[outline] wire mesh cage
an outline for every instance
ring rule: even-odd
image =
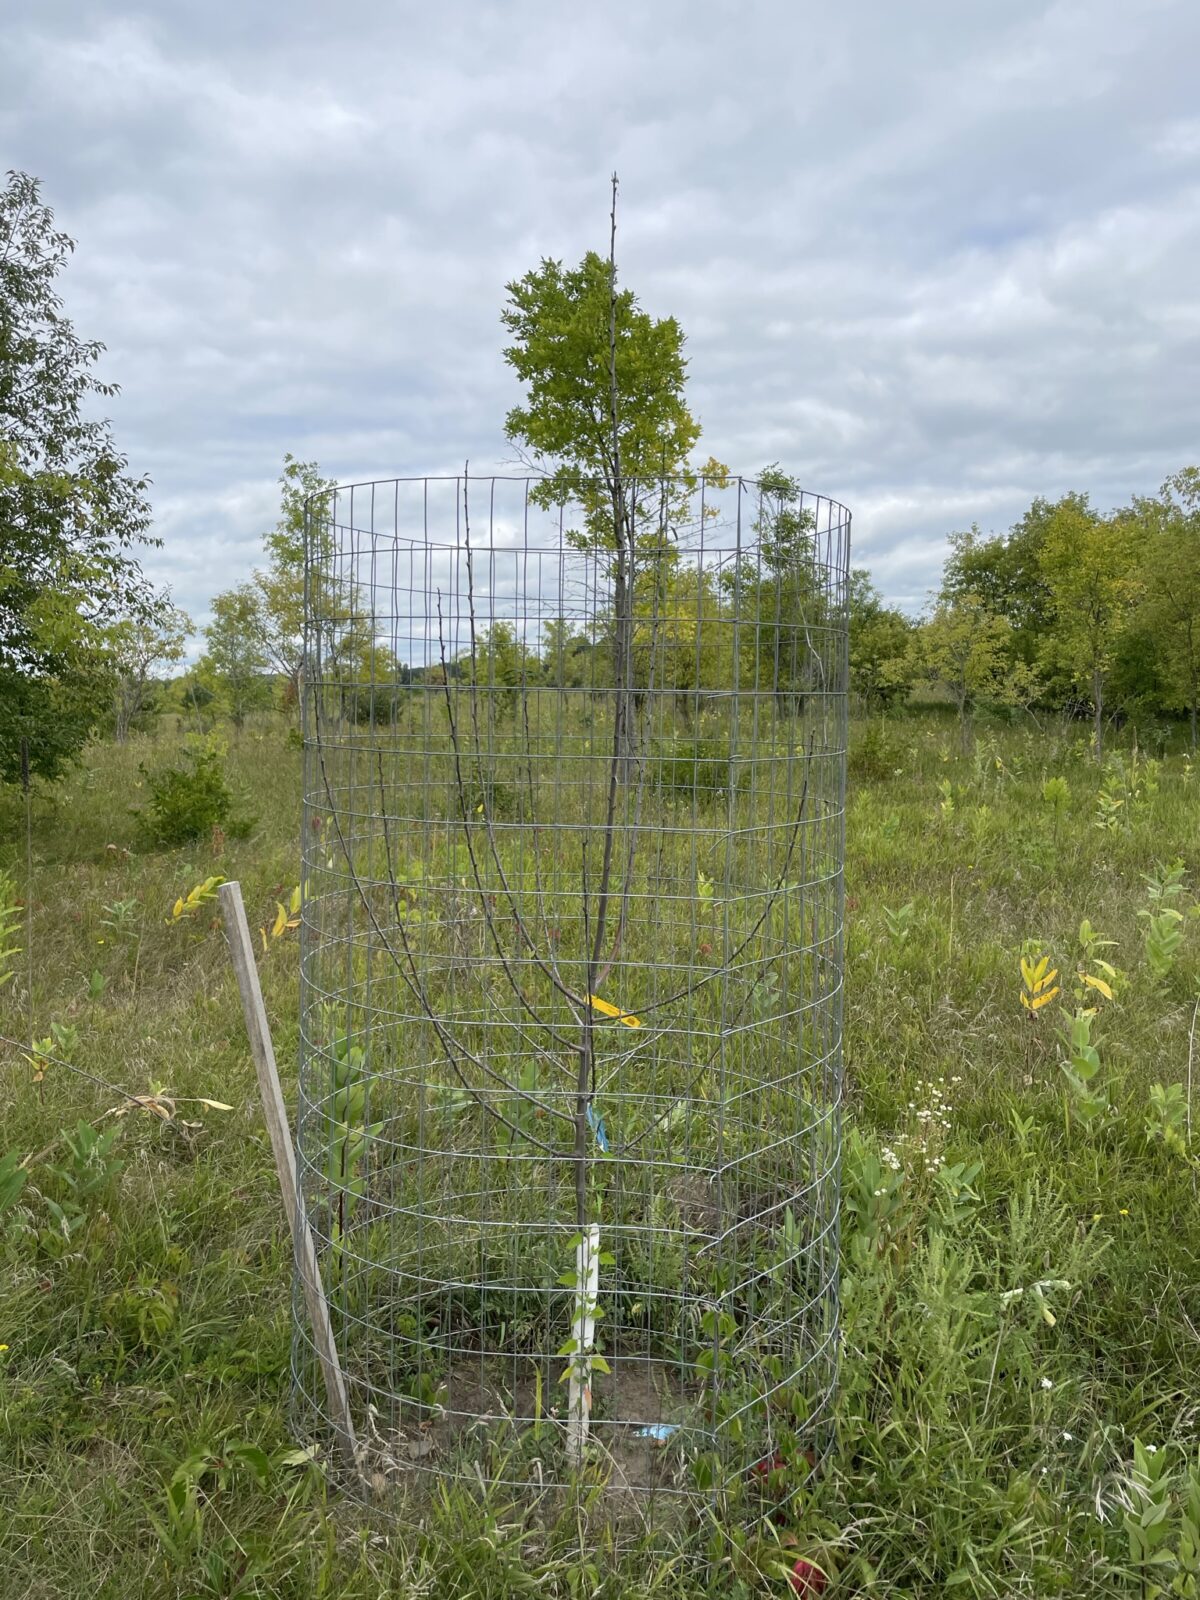
[[[502,1472],[519,1482],[569,1485],[589,1473],[648,1509],[727,1489],[771,1495],[824,1452],[836,1369],[849,513],[776,471],[761,478],[627,484],[615,513],[599,496],[551,505],[538,478],[414,479],[335,489],[308,504],[299,1173],[353,1410],[381,1467],[407,1479],[474,1472],[487,1439],[508,1437]],[[313,1432],[326,1423],[317,1356],[297,1297],[293,1365],[298,1405]]]

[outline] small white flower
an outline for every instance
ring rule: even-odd
[[[1054,1387],[1053,1382],[1047,1377],[1043,1376],[1040,1381],[1041,1388],[1048,1391]]]
[[[1061,1436],[1062,1442],[1066,1443],[1073,1442],[1073,1436],[1069,1431],[1064,1431]]]
[[[1158,1447],[1153,1444],[1146,1445],[1146,1454],[1152,1455],[1156,1454]]]

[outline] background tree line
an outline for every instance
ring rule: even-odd
[[[862,709],[885,712],[928,690],[952,702],[966,737],[977,708],[1088,717],[1098,754],[1113,720],[1185,720],[1195,749],[1200,717],[1200,469],[1191,466],[1171,476],[1159,492],[1104,515],[1080,492],[1052,502],[1039,498],[1008,532],[984,535],[977,527],[952,534],[939,588],[919,618],[886,603],[865,568],[852,571],[848,595],[850,686]],[[719,625],[734,613],[759,620],[739,631],[739,682],[772,676],[802,693],[807,656],[802,628],[827,622],[830,603],[813,562],[812,535],[795,480],[769,466],[755,479],[762,501],[755,529],[762,556],[739,571],[701,568],[668,542],[659,559],[635,564],[633,681],[669,685],[684,699],[726,687],[733,679],[733,629]],[[296,552],[280,556],[280,530],[267,537],[272,566],[250,583],[216,598],[206,654],[195,671],[237,720],[249,707],[248,682],[257,705],[294,703],[300,644]],[[602,689],[612,683],[612,642],[603,617],[588,631],[554,617],[525,639],[504,621],[480,632],[472,662],[465,654],[449,664],[450,675],[514,691],[541,686]],[[372,662],[367,629],[344,673],[396,684],[421,680],[430,670],[404,668],[376,643]],[[288,460],[281,530],[299,514],[299,485],[320,481],[316,467]],[[359,702],[363,716],[383,710],[377,698]]]
[[[955,702],[965,735],[975,706],[986,704],[1090,716],[1096,754],[1102,755],[1106,730],[1113,719],[1187,719],[1193,749],[1200,712],[1200,469],[1188,467],[1169,477],[1156,496],[1135,497],[1129,505],[1102,515],[1084,493],[1071,493],[1053,502],[1039,497],[1007,533],[984,536],[977,527],[952,535],[940,587],[925,618],[911,626],[907,649],[880,660],[871,644],[875,624],[859,603],[851,608],[852,679],[865,698],[881,701],[870,681],[891,675],[897,697],[922,680],[940,685]]]
[[[607,559],[626,598],[624,632],[602,616],[586,631],[554,617],[524,638],[503,621],[480,633],[473,650],[432,668],[404,663],[384,643],[352,578],[328,579],[318,650],[351,718],[394,716],[407,684],[444,675],[517,693],[521,685],[606,688],[619,670],[637,689],[670,684],[684,713],[733,681],[772,683],[779,694],[801,695],[815,684],[808,630],[826,625],[835,602],[814,559],[812,526],[795,480],[773,465],[756,475],[758,557],[713,571],[681,554],[680,532],[701,481],[728,487],[729,469],[712,458],[695,465],[701,427],[686,403],[685,336],[674,318],[653,319],[602,258],[590,252],[574,270],[549,260],[508,286],[501,320],[512,341],[503,354],[526,391],[505,421],[506,436],[542,482],[535,494],[547,506],[569,499],[583,508],[579,543]],[[77,337],[56,285],[73,248],[29,176],[10,172],[0,207],[0,780],[19,781],[25,771],[53,780],[95,731],[124,736],[165,708],[241,726],[255,710],[297,708],[304,669],[304,504],[331,487],[315,463],[285,456],[278,523],[264,536],[262,564],[249,580],[214,596],[199,658],[181,674],[193,622],[142,574],[137,552],[153,540],[146,480],[133,474],[96,407],[116,390],[94,371],[103,346]],[[1200,718],[1200,468],[1188,467],[1171,476],[1157,493],[1103,515],[1083,492],[1037,500],[1007,533],[953,532],[940,586],[920,619],[887,604],[864,568],[850,575],[850,685],[862,708],[884,711],[931,687],[954,704],[966,739],[977,707],[1089,716],[1097,755],[1113,718],[1186,719],[1195,748]],[[661,479],[676,484],[676,499],[656,499]],[[736,613],[751,625],[722,627]]]

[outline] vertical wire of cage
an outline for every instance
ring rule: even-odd
[[[299,1174],[357,1424],[383,1476],[473,1475],[490,1438],[505,1435],[505,1478],[566,1486],[589,1474],[646,1510],[700,1496],[785,1494],[825,1452],[836,1373],[849,512],[775,473],[760,480],[683,480],[627,485],[628,542],[616,543],[594,503],[550,505],[538,478],[402,479],[330,490],[307,506],[304,812]],[[297,1297],[293,1349],[294,1392],[308,1432],[327,1429],[317,1360]]]

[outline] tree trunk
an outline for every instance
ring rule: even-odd
[[[618,780],[625,784],[632,783],[636,777],[639,751],[637,694],[633,684],[633,575],[627,568],[625,550],[620,549],[616,559],[614,585],[614,628],[613,651],[614,691],[614,750]]]
[[[1094,670],[1093,675],[1094,733],[1094,746],[1095,758],[1098,763],[1103,760],[1103,681],[1099,670]]]

